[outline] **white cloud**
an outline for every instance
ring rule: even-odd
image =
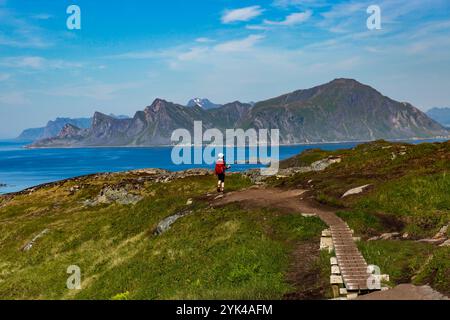
[[[93,82],[88,84],[67,86],[53,88],[50,90],[42,93],[52,96],[73,97],[77,98],[82,97],[86,98],[90,98],[94,100],[111,100],[115,98],[119,92],[130,89],[138,88],[142,86],[141,84],[137,83],[116,83],[112,84],[104,83]]]
[[[44,29],[32,24],[27,20],[17,17],[15,13],[8,9],[0,8],[0,18],[2,29],[0,32],[0,46],[6,46],[18,48],[46,48],[52,46],[52,41],[47,38],[44,34]]]
[[[265,37],[262,35],[251,35],[241,40],[234,40],[226,42],[224,42],[214,47],[215,50],[221,52],[230,52],[245,51],[250,49],[257,43]]]
[[[294,6],[295,7],[305,7],[303,6],[312,7],[321,7],[329,5],[329,1],[325,0],[273,0],[275,1],[271,4],[276,7],[285,9],[286,8]]]
[[[293,13],[289,15],[283,20],[282,21],[278,21],[264,20],[264,23],[268,25],[275,25],[290,26],[303,23],[310,19],[312,15],[312,11],[309,10],[304,12]]]
[[[366,10],[368,6],[366,3],[356,2],[353,2],[349,3],[343,3],[333,6],[330,11],[325,12],[321,15],[327,19],[336,19],[343,18],[351,16],[357,12],[363,12],[364,16],[366,14]]]
[[[206,37],[200,37],[195,40],[195,41],[199,43],[207,43],[215,41],[211,39]]]
[[[256,17],[260,16],[263,12],[264,10],[259,6],[249,6],[251,7],[247,7],[233,10],[226,10],[222,16],[221,21],[222,19],[222,23],[228,24],[229,23],[240,21],[248,21]]]
[[[47,20],[52,18],[54,17],[50,14],[42,13],[41,14],[37,14],[32,16],[32,18],[39,20]]]
[[[187,61],[194,60],[201,57],[207,50],[208,52],[208,48],[196,47],[192,48],[189,51],[185,52],[182,53],[178,55],[178,60],[183,61]]]
[[[267,26],[259,25],[248,25],[247,24],[246,29],[251,30],[266,30],[271,29]]]

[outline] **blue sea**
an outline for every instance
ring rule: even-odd
[[[205,164],[201,165],[174,165],[171,159],[172,147],[126,148],[84,148],[62,149],[27,149],[23,147],[30,142],[24,142],[0,140],[0,185],[7,184],[0,188],[0,194],[14,192],[45,183],[83,175],[104,172],[115,172],[146,168],[158,168],[177,171],[193,168],[205,168],[212,167]],[[279,155],[281,160],[291,157],[307,149],[320,148],[327,150],[332,150],[353,148],[358,143],[334,143],[327,144],[280,146]],[[237,164],[232,167],[232,171],[241,171],[252,168],[258,167],[258,165],[249,165]]]

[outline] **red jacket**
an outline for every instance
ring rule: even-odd
[[[216,161],[215,171],[216,175],[223,174],[224,174],[227,169],[227,167],[225,161],[221,159],[220,159]]]

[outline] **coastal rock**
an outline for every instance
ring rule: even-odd
[[[45,229],[37,235],[29,242],[22,248],[22,251],[27,251],[31,250],[34,245],[38,239],[39,239],[45,235],[45,234],[49,232],[49,229]]]
[[[85,206],[95,206],[101,204],[107,204],[116,203],[124,205],[133,205],[137,203],[143,199],[142,196],[130,193],[124,188],[116,188],[108,186],[103,188],[98,197],[93,200],[89,200],[85,201]]]
[[[155,235],[160,235],[164,233],[169,230],[172,225],[179,219],[187,215],[192,213],[192,211],[190,210],[185,210],[180,212],[166,218],[159,223],[155,229],[156,230],[152,233]]]
[[[333,164],[338,163],[339,163],[343,160],[339,157],[328,157],[328,158],[321,160],[315,162],[311,164],[310,169],[311,167],[311,171],[322,171],[326,169]]]
[[[328,157],[328,158],[317,161],[313,163],[309,166],[303,167],[294,167],[279,169],[278,173],[276,177],[278,179],[284,178],[292,176],[296,174],[312,172],[319,172],[324,170],[333,164],[341,162],[343,160],[339,157]],[[265,176],[261,175],[259,169],[250,169],[242,173],[246,176],[255,184],[263,184],[265,180],[271,176]],[[308,184],[313,183],[311,179]]]

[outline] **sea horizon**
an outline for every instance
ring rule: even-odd
[[[41,148],[31,149],[22,147],[29,142],[8,140],[0,140],[0,194],[5,194],[17,192],[40,185],[91,174],[114,172],[120,172],[143,169],[163,169],[176,172],[196,168],[213,168],[207,164],[191,164],[175,165],[171,159],[171,150],[173,146],[121,147],[89,147],[67,148]],[[282,161],[309,149],[339,150],[352,148],[367,141],[355,141],[351,142],[337,142],[284,145],[279,145],[279,160]],[[233,165],[232,171],[239,172],[263,167],[263,164],[248,164],[238,163],[246,160],[251,146],[245,146],[246,159],[236,159],[236,164]],[[429,142],[443,142],[449,139],[424,139],[422,140],[405,140],[401,141],[415,144]],[[244,146],[229,147],[223,146],[225,148],[234,148],[233,152],[237,155],[237,150]],[[191,148],[199,148],[199,146],[191,146]]]

